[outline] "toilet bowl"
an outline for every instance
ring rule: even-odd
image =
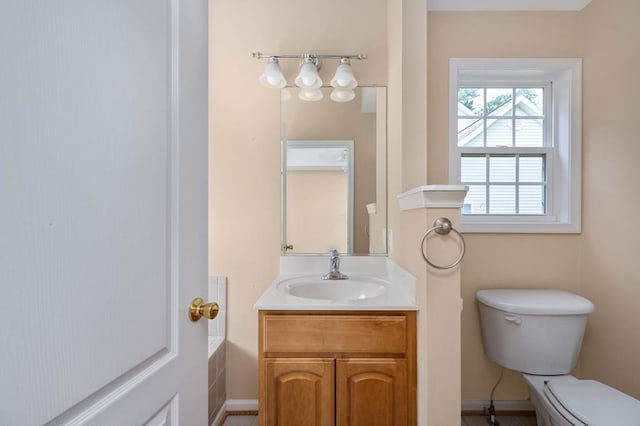
[[[571,375],[551,376],[539,376],[527,374],[522,375],[529,388],[531,401],[536,409],[538,420],[538,425],[567,426],[581,425],[598,426],[635,426],[640,425],[640,401],[602,383],[591,380],[580,380]]]
[[[593,304],[585,298],[568,292],[556,290],[511,290],[493,289],[477,291],[476,297],[479,303],[484,349],[489,358],[501,366],[520,372],[529,388],[531,401],[536,410],[538,426],[640,426],[640,401],[597,381],[578,379],[568,374],[576,365],[583,338],[587,315],[593,311]]]

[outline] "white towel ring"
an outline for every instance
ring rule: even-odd
[[[445,217],[440,217],[435,220],[432,227],[426,231],[421,240],[420,249],[422,256],[426,263],[435,268],[441,270],[447,270],[456,267],[463,259],[465,252],[465,240],[459,231],[453,228],[450,220]],[[449,265],[443,266],[432,263],[428,258],[426,254],[426,248],[425,243],[430,233],[435,232],[440,235],[447,235],[452,231],[457,235],[460,241],[460,253],[457,259]]]

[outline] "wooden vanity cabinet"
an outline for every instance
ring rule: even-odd
[[[264,360],[265,394],[265,411],[267,416],[265,424],[262,420],[260,424],[281,425],[334,425],[334,383],[335,371],[333,359],[296,358],[275,358]]]
[[[406,359],[337,359],[336,364],[336,425],[366,426],[375,425],[408,425],[408,387]]]
[[[347,311],[300,312],[288,311],[259,311],[259,425],[264,426],[399,426],[416,424],[416,320],[414,311],[373,311],[369,312]]]

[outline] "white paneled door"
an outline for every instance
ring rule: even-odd
[[[206,324],[190,322],[186,311],[193,297],[206,295],[207,253],[207,0],[6,0],[0,10],[0,425],[8,426],[75,424],[120,425],[206,425]]]

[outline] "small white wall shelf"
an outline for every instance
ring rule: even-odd
[[[469,188],[465,185],[423,185],[400,194],[397,196],[399,204],[401,210],[408,210],[420,208],[462,208],[464,200]]]

